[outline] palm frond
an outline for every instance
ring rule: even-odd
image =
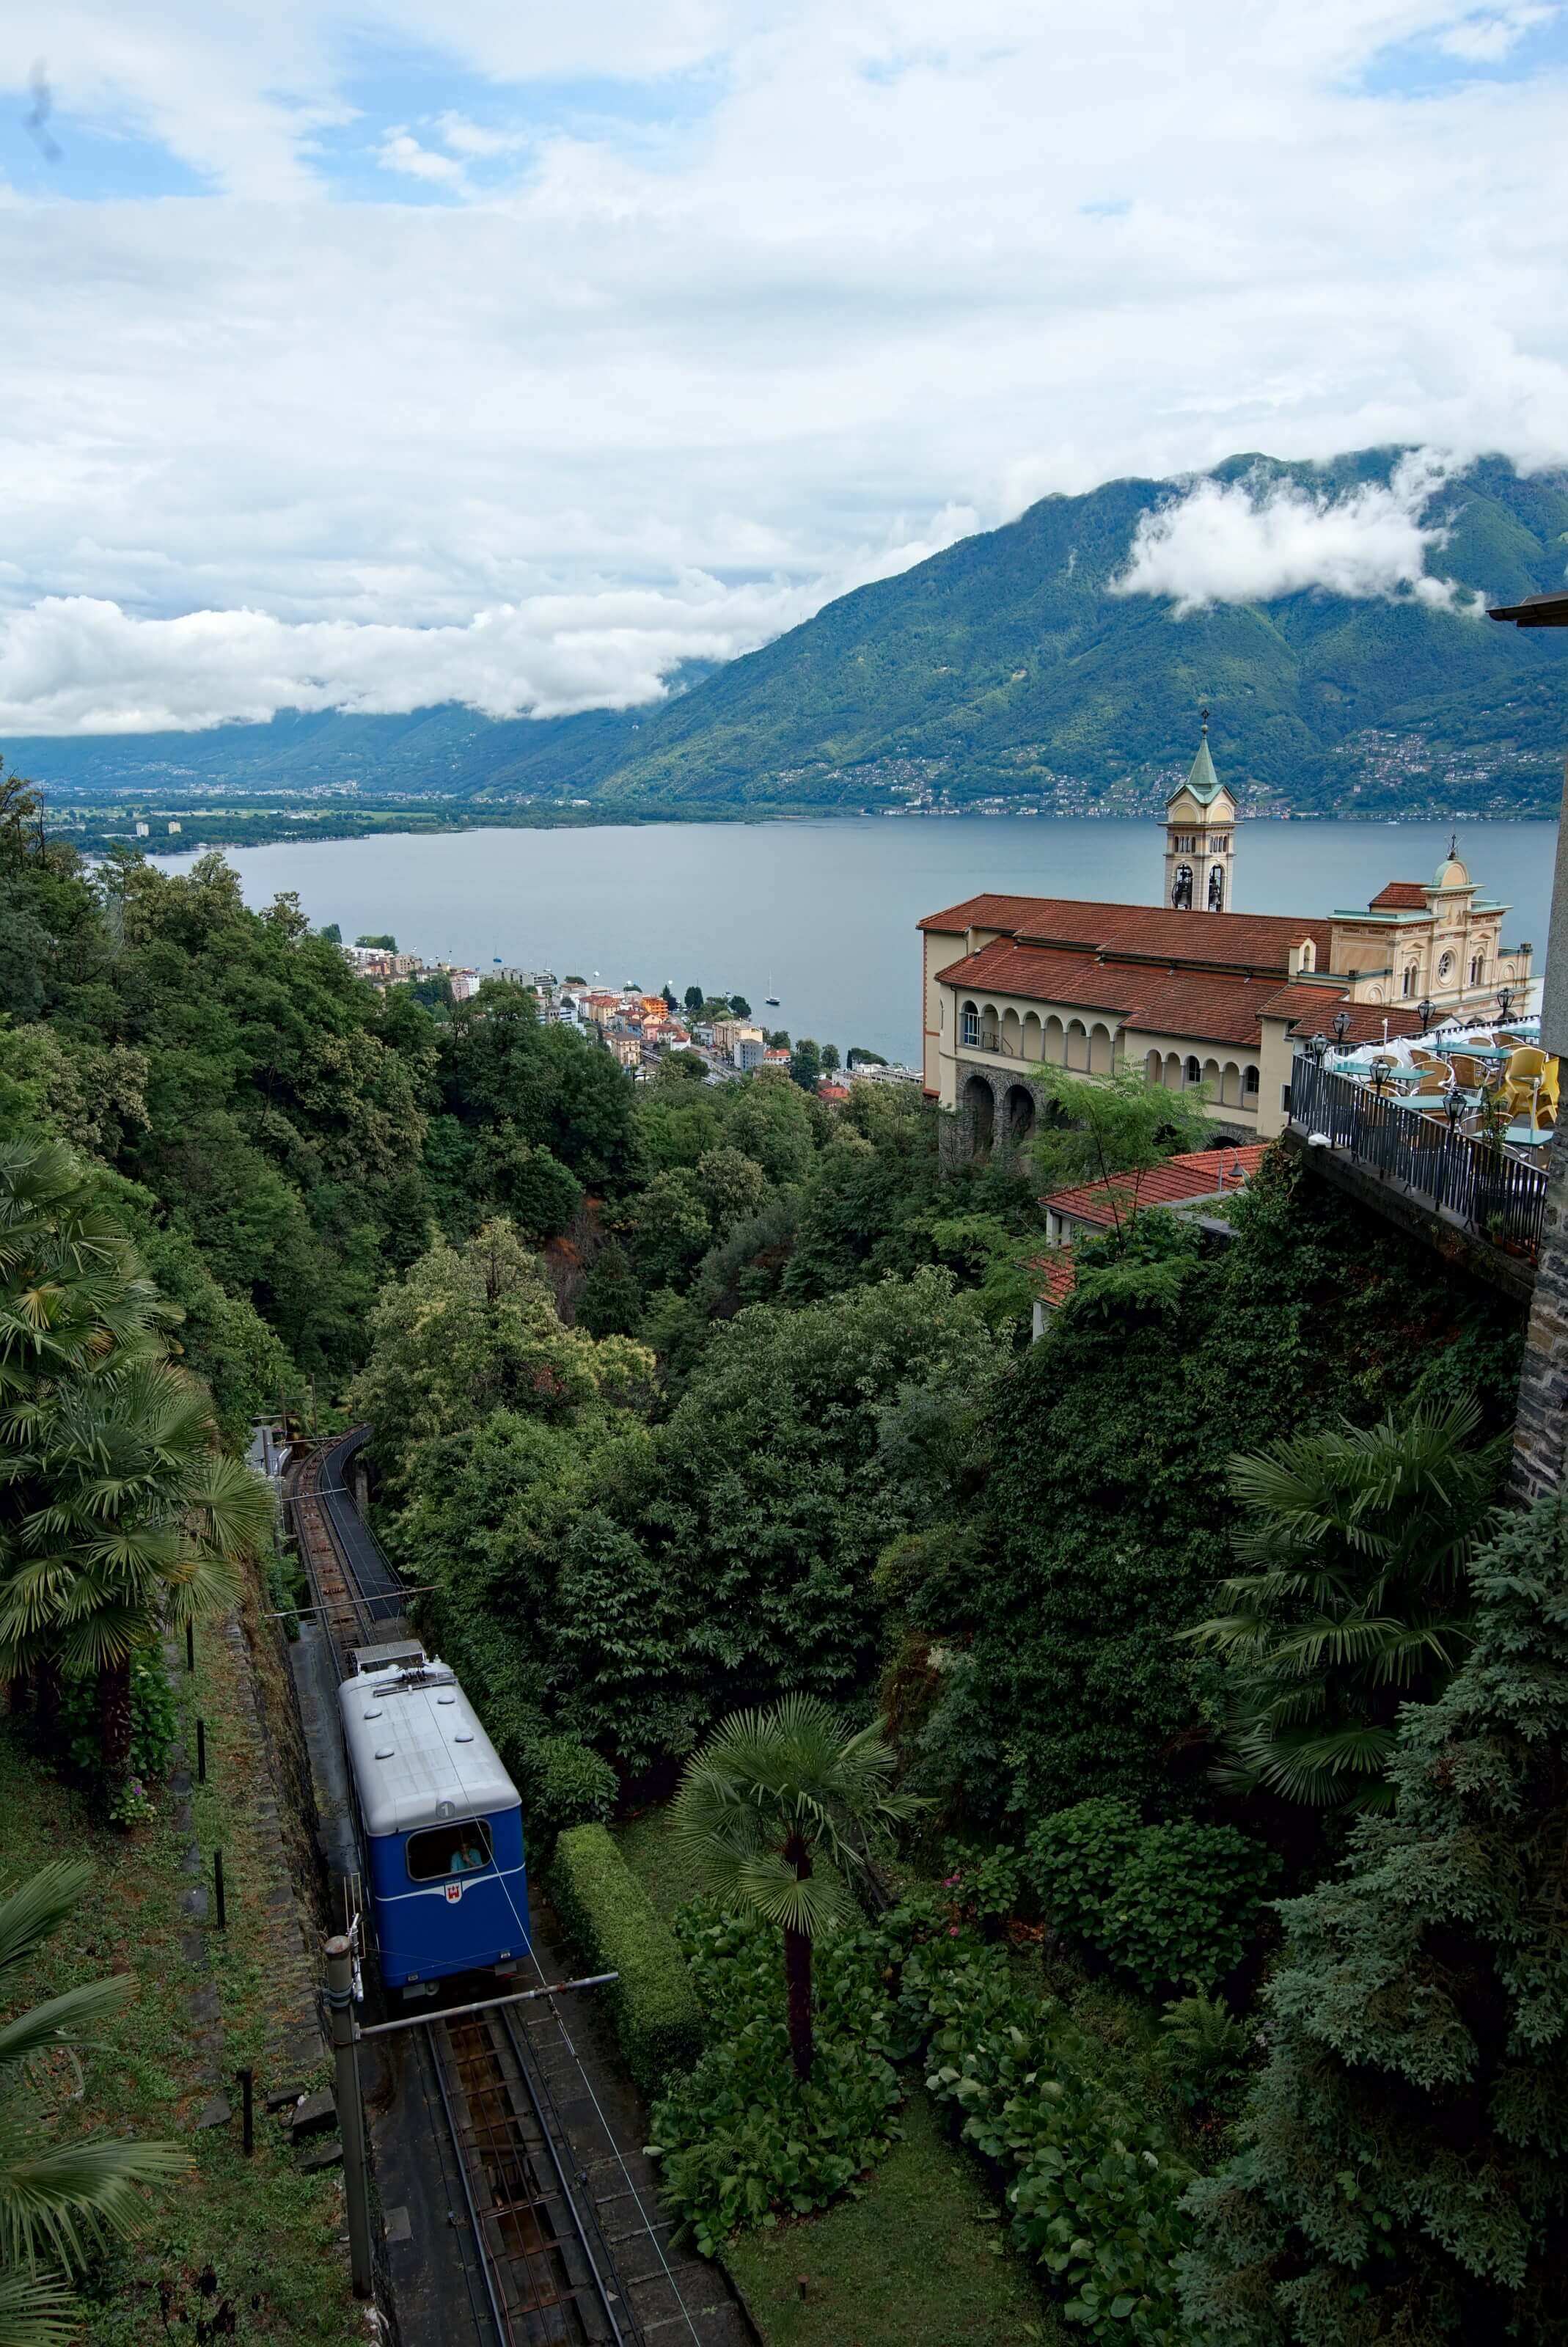
[[[81,1860],[57,1860],[46,1865],[0,1896],[0,1979],[30,1955],[60,1925],[86,1894],[93,1881],[92,1866]]]

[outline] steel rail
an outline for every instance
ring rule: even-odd
[[[428,2050],[452,2147],[456,2158],[459,2179],[479,2260],[480,2270],[495,2329],[497,2347],[509,2347],[514,2337],[497,2296],[481,2216],[476,2203],[469,2178],[469,2163],[464,2152],[461,2136],[446,2085],[441,2050],[433,2034],[428,2042]]]
[[[545,2250],[518,2250],[497,2255],[486,2238],[486,2216],[474,2193],[471,2168],[483,2163],[486,2136],[493,2156],[507,2149],[526,2174],[533,2155],[518,2116],[487,2123],[474,2116],[472,2162],[446,2082],[448,2061],[467,2103],[470,2092],[449,2023],[486,2014],[498,2006],[548,1998],[558,1988],[547,1983],[538,1988],[443,2011],[411,2015],[354,2032],[364,2038],[424,2028],[446,2127],[499,2347],[513,2347],[516,2337],[498,2287],[503,2270],[515,2273],[528,2301],[526,2312],[542,2313],[541,2284],[554,2290]],[[531,2058],[504,2011],[498,2015],[600,2310],[610,2331],[607,2347],[636,2347],[641,2336],[630,2312],[627,2292],[610,2261],[616,2298],[626,2311],[630,2329],[617,2318],[611,2294],[596,2259],[580,2200],[561,2154],[569,2150],[552,2103],[548,2112],[534,2076]],[[361,1636],[366,1611],[398,1603],[390,1594],[367,1598],[332,1502],[338,1500],[364,1522],[341,1479],[341,1459],[362,1445],[367,1430],[356,1429],[344,1441],[319,1450],[304,1470],[317,1479],[309,1495],[319,1502],[315,1512]],[[487,2026],[481,2034],[490,2051],[489,2073],[503,2102],[510,2103],[509,2086],[498,2049]],[[397,1581],[366,1525],[364,1532],[389,1583]],[[618,1974],[556,1984],[563,1988],[601,1985]],[[570,2285],[574,2321],[586,2331],[575,2301],[579,2291]],[[509,2133],[507,2145],[494,2139]]]
[[[500,2019],[557,2178],[560,2194],[570,2215],[599,2300],[617,2347],[623,2347],[627,2336],[616,2317],[610,2292],[600,2274],[573,2186],[562,2165],[558,2144],[559,2122],[552,2107],[548,2115],[533,2076],[531,2060],[519,2042],[508,2012],[502,2012]],[[624,2285],[620,2291],[621,2304],[625,2303]]]

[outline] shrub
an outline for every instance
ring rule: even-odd
[[[1223,2001],[1195,1994],[1168,2004],[1162,2017],[1158,2060],[1175,2096],[1189,2109],[1229,2111],[1245,2079],[1256,2041],[1255,2033],[1233,2017]]]
[[[178,1711],[173,1690],[160,1659],[152,1652],[133,1659],[130,1678],[131,1737],[129,1750],[129,1773],[144,1782],[162,1778],[178,1736]],[[61,1681],[60,1718],[72,1767],[97,1782],[102,1775],[97,1681],[93,1677]]]
[[[1206,1990],[1240,1963],[1256,1931],[1262,1899],[1275,1867],[1271,1852],[1233,1827],[1179,1822],[1144,1829],[1102,1919],[1102,1952],[1135,1978],[1147,1993],[1168,1983]]]
[[[650,2095],[697,2060],[702,2043],[701,2023],[691,1977],[677,1943],[601,1823],[588,1823],[560,1833],[549,1877],[551,1895],[578,1955],[592,1972],[617,1972],[619,1978],[606,1992],[624,2059],[640,2086]]]
[[[802,2085],[791,2065],[778,1932],[750,1917],[716,1916],[709,1901],[682,1910],[678,1926],[703,2007],[709,2046],[694,2070],[653,2111],[656,2148],[664,2165],[663,2198],[674,2216],[691,2225],[699,2252],[710,2256],[738,2226],[776,2224],[778,2209],[803,2215],[856,2188],[856,2178],[886,2151],[899,2130],[891,2115],[904,2092],[887,2057],[894,2014],[886,1983],[882,1940],[870,1931],[846,1931],[821,1939],[815,1949],[815,2036],[812,2077]]]
[[[1173,2261],[1191,2236],[1179,2202],[1191,2176],[1159,2133],[1096,2074],[1089,2048],[1058,2002],[1026,1993],[1014,1983],[1007,1951],[915,1907],[888,1918],[886,1942],[902,1957],[899,1999],[904,2020],[917,2039],[926,2038],[928,2091],[962,2112],[961,2137],[1008,2175],[1013,2235],[1066,2293],[1065,2315],[1109,2347],[1176,2347],[1188,2340],[1176,2301]]]
[[[559,1834],[585,1824],[602,1824],[610,1815],[619,1786],[615,1770],[597,1753],[571,1734],[549,1734],[518,1741],[515,1748],[518,1786],[524,1797],[526,1822],[535,1849],[547,1853],[555,1848]]]
[[[1044,1909],[1061,1929],[1097,1945],[1102,1912],[1137,1844],[1141,1825],[1130,1803],[1112,1798],[1088,1799],[1047,1817],[1029,1834],[1024,1870]]]
[[[1130,1805],[1112,1799],[1086,1801],[1044,1820],[1029,1840],[1026,1868],[1045,1909],[1061,1929],[1088,1942],[1149,1993],[1171,1983],[1205,1991],[1240,1962],[1253,1938],[1275,1860],[1264,1847],[1233,1828],[1183,1821],[1141,1828]]]
[[[993,1849],[971,1848],[951,1840],[943,1847],[944,1888],[965,1914],[989,1927],[1003,1925],[1013,1916],[1019,1905],[1022,1860],[1017,1851],[1002,1845]]]

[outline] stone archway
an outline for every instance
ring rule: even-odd
[[[996,1106],[992,1087],[985,1076],[977,1071],[967,1078],[960,1098],[960,1108],[967,1126],[970,1154],[981,1157],[989,1156],[995,1137]]]
[[[1010,1152],[1025,1143],[1034,1128],[1037,1110],[1034,1093],[1028,1085],[1015,1083],[1009,1086],[1001,1104],[1001,1131],[1004,1146]]]

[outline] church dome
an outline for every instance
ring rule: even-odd
[[[1450,851],[1439,866],[1432,887],[1439,890],[1467,888],[1473,885],[1467,867],[1450,846]]]

